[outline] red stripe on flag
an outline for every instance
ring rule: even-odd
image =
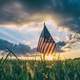
[[[51,49],[50,54],[52,54],[56,46],[56,44],[54,44]]]
[[[40,44],[40,53],[44,42],[44,38],[42,38],[42,40]]]
[[[46,40],[45,40],[42,47],[41,52],[44,53],[44,49],[46,45]]]
[[[49,55],[52,47],[53,47],[53,43],[50,43],[48,50],[47,54],[48,53]]]
[[[40,37],[38,44],[37,50],[39,51],[40,47],[41,38]]]
[[[42,37],[41,39],[40,37],[38,45],[38,50],[40,50],[40,46],[42,41]]]
[[[46,53],[47,48],[49,44],[48,42],[47,42],[43,52]]]
[[[49,53],[52,54],[53,53],[54,45],[55,45],[54,43],[50,49]]]
[[[51,43],[49,43],[51,38],[50,37],[47,43],[48,43],[48,44],[45,50],[46,55],[47,53],[48,48],[50,44]]]

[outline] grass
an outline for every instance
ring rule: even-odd
[[[21,61],[13,60],[5,60],[7,61],[3,64],[1,59],[0,64],[0,80],[80,80],[80,59],[75,59],[73,60],[57,61],[53,62],[55,61],[44,61],[46,62],[40,61],[28,61],[24,60],[26,61],[20,60]]]

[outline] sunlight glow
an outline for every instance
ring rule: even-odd
[[[51,25],[57,27],[57,25],[55,21],[50,17],[48,17],[45,19],[45,23],[49,25]]]
[[[53,60],[53,55],[49,55],[51,54],[45,56],[45,60],[49,60],[49,61]]]

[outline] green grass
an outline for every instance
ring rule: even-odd
[[[55,61],[44,61],[46,62],[38,61],[25,61],[19,60],[21,61],[13,60],[7,60],[3,65],[3,61],[0,61],[0,80],[80,80],[80,59],[76,59],[72,60],[60,61],[53,62]]]

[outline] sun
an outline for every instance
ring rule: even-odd
[[[53,55],[48,54],[50,55],[45,55],[45,60],[52,61],[53,59]]]
[[[51,25],[57,27],[57,25],[55,21],[50,18],[49,18],[45,20],[45,23],[49,25]]]

